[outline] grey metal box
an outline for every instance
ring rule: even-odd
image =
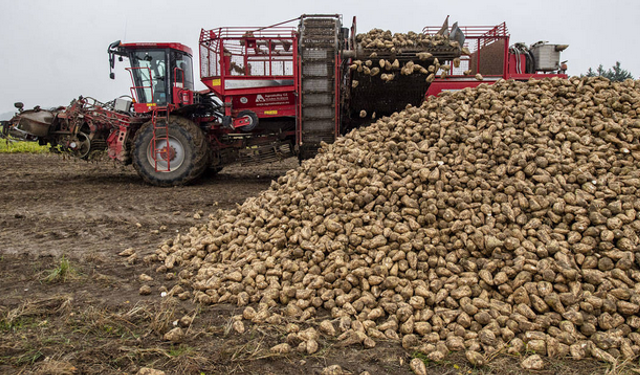
[[[544,43],[540,44],[537,43],[530,48],[535,60],[535,70],[540,71],[551,71],[560,69],[560,53],[556,49],[557,44],[548,44]]]
[[[128,100],[120,98],[116,98],[114,102],[114,108],[116,111],[129,112],[132,104],[132,102]]]

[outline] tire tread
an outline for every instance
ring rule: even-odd
[[[155,171],[148,170],[140,163],[146,163],[146,157],[141,160],[137,156],[140,151],[145,155],[146,149],[139,150],[140,147],[146,147],[141,142],[140,137],[147,132],[154,126],[151,122],[147,122],[137,131],[133,141],[132,155],[134,168],[144,181],[155,186],[164,186],[162,187],[185,185],[193,182],[201,176],[209,164],[210,155],[206,138],[204,133],[191,121],[185,118],[177,116],[169,116],[169,126],[177,126],[186,131],[188,136],[192,142],[194,147],[194,159],[189,161],[188,172],[173,179],[162,179],[157,177]],[[184,145],[186,147],[191,145]]]

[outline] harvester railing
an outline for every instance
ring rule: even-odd
[[[130,89],[132,96],[137,102],[150,103],[155,103],[153,96],[153,88],[152,73],[150,67],[128,67],[124,69],[129,72],[133,83],[134,81],[134,86],[131,86]],[[147,70],[149,79],[149,86],[143,84],[139,85],[135,84],[134,70]],[[139,94],[143,92],[145,96],[149,94],[150,98],[143,98],[146,100],[142,100]],[[140,75],[142,80],[143,75]]]
[[[277,26],[268,28],[241,28],[229,27],[201,31],[200,48],[201,78],[205,84],[216,91],[223,91],[227,89],[257,87],[264,87],[281,83],[272,80],[292,79],[294,72],[294,62],[297,56],[297,48],[296,29],[292,27]]]
[[[469,55],[460,57],[460,67],[456,68],[452,67],[449,75],[454,77],[459,76],[463,76],[463,72],[471,70],[471,76],[480,73],[486,77],[504,77],[507,73],[507,59],[510,35],[505,22],[494,26],[457,26],[465,34],[465,41],[464,46],[470,51]],[[435,35],[441,28],[441,26],[426,26],[422,32],[427,35]]]

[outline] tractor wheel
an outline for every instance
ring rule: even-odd
[[[156,143],[157,154],[154,160],[153,131],[153,124],[149,122],[143,125],[137,132],[133,142],[132,158],[134,167],[145,182],[158,186],[174,186],[188,184],[201,176],[209,163],[209,155],[208,146],[204,134],[193,122],[181,117],[171,116],[169,120],[168,133],[168,141],[159,137]]]
[[[247,125],[242,126],[237,129],[244,132],[248,132],[253,130],[258,124],[259,123],[259,119],[255,112],[248,110],[244,110],[239,113],[237,117],[239,118],[243,117],[247,117],[250,121],[251,122]]]

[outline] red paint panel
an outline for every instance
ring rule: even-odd
[[[272,117],[283,117],[296,116],[295,105],[287,105],[283,106],[256,107],[246,107],[239,109],[234,108],[231,112],[231,116],[236,116],[243,110],[250,110],[256,113],[259,118]]]
[[[232,102],[233,108],[238,110],[250,108],[269,108],[277,106],[286,106],[295,104],[295,96],[293,92],[282,92],[278,93],[249,94],[240,96],[234,96]]]

